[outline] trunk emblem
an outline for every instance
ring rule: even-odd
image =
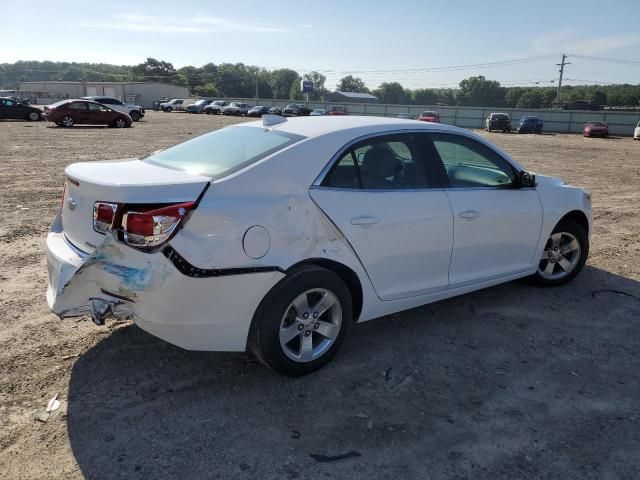
[[[67,199],[67,204],[70,210],[75,210],[77,203],[75,199],[73,197],[69,196]]]

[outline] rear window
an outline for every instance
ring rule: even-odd
[[[493,120],[507,120],[510,118],[505,114],[493,114],[492,117]]]
[[[245,167],[282,149],[305,138],[302,136],[255,127],[227,127],[197,137],[163,151],[147,156],[144,160],[158,165],[219,178]]]
[[[423,114],[421,115],[425,116],[434,117],[438,116],[438,113],[433,111],[425,111],[421,113]]]

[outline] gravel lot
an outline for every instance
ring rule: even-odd
[[[640,143],[627,138],[589,139],[571,135],[485,134],[533,171],[556,175],[592,191],[596,223],[588,266],[572,284],[556,289],[535,289],[519,281],[356,326],[334,363],[314,375],[295,380],[274,375],[247,354],[187,352],[152,337],[125,321],[98,327],[86,319],[61,321],[48,311],[44,297],[46,285],[45,234],[60,202],[64,167],[73,162],[139,156],[237,120],[220,117],[150,112],[144,120],[127,130],[90,127],[52,128],[46,123],[0,122],[0,196],[5,209],[0,228],[0,477],[10,479],[135,478],[277,479],[294,478],[582,478],[640,478],[640,167]],[[62,404],[44,423],[36,419],[56,393]]]

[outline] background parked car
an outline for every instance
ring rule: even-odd
[[[246,116],[251,108],[251,106],[245,103],[241,103],[233,102],[228,107],[223,108],[222,113],[225,115],[233,115],[237,116],[244,115]]]
[[[485,127],[486,131],[490,131],[495,130],[505,132],[511,132],[511,121],[509,115],[506,113],[490,113],[486,120]]]
[[[326,115],[349,115],[348,111],[347,111],[346,107],[335,106],[333,107],[332,107],[331,111],[327,112]]]
[[[210,102],[210,100],[202,99],[201,99],[189,105],[186,109],[187,113],[203,113],[204,109]]]
[[[272,107],[269,109],[269,113],[272,114],[278,115],[282,115],[282,108],[278,107]]]
[[[541,133],[543,126],[543,120],[536,116],[524,116],[520,118],[520,120],[517,129],[517,133]]]
[[[161,103],[160,106],[161,110],[165,112],[171,112],[174,110],[184,110],[184,99],[173,99],[169,101]]]
[[[269,112],[269,107],[263,106],[255,106],[249,110],[247,114],[248,117],[260,117],[264,114],[268,114]]]
[[[640,121],[639,121],[634,131],[634,140],[640,140]]]
[[[101,96],[87,96],[82,98],[100,103],[107,106],[112,109],[129,115],[134,122],[139,121],[145,114],[145,110],[142,106],[131,104],[126,104],[116,98]]]
[[[222,113],[222,109],[227,106],[227,102],[222,100],[217,100],[212,102],[208,105],[204,107],[204,113],[209,114],[220,114]]]
[[[433,123],[440,123],[440,114],[436,111],[424,111],[418,118],[418,120]]]
[[[302,104],[288,104],[282,111],[283,116],[308,116],[311,111],[306,105]]]
[[[103,125],[107,125],[118,128],[130,127],[132,123],[132,119],[128,114],[117,111],[97,102],[81,99],[70,99],[61,101],[44,107],[44,115],[45,119],[59,126],[69,128],[77,124]]]
[[[587,122],[584,126],[583,135],[586,137],[598,136],[607,138],[609,133],[608,130],[608,126],[606,123],[597,121]]]
[[[318,116],[327,114],[325,109],[322,109],[318,108],[320,109],[315,109],[310,112],[310,116]]]
[[[7,97],[0,97],[0,119],[19,119],[24,120],[37,121],[42,119],[42,112],[38,108],[30,106]]]

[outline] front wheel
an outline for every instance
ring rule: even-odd
[[[311,265],[296,269],[273,287],[263,300],[255,313],[249,335],[249,347],[260,361],[277,372],[289,376],[301,376],[317,370],[329,362],[340,348],[351,327],[352,319],[352,300],[349,290],[340,277],[325,268]]]
[[[66,128],[72,128],[75,122],[71,116],[64,116],[61,121],[62,126]]]
[[[139,121],[141,117],[139,112],[135,111],[132,111],[130,114],[132,121],[137,122]]]
[[[41,119],[41,115],[39,113],[35,112],[30,112],[27,119],[30,121],[38,121]]]
[[[114,125],[117,128],[123,128],[127,127],[127,123],[125,119],[121,117],[120,117],[115,120]]]
[[[564,284],[575,278],[585,265],[589,251],[589,241],[587,233],[579,224],[573,221],[562,221],[555,228],[547,241],[541,258],[538,265],[538,270],[530,279],[536,284],[543,286],[555,286]]]

